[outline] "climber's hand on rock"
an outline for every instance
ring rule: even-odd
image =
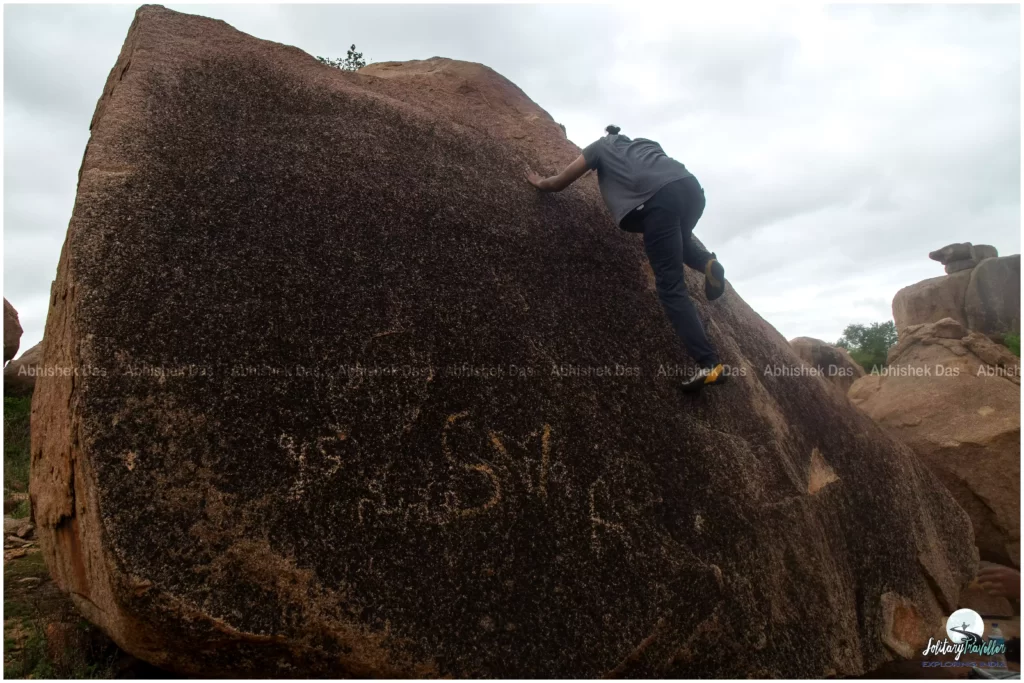
[[[991,595],[998,597],[1020,598],[1020,576],[1019,572],[1011,568],[1000,565],[991,564],[983,567],[977,575],[977,580],[983,589]]]
[[[558,175],[546,178],[542,178],[527,167],[527,180],[536,187],[542,191],[547,192],[559,192],[565,189],[583,175],[587,170],[586,159],[581,154]]]
[[[543,182],[544,179],[539,175],[528,168],[526,176],[528,181],[535,187],[539,189],[544,189]]]

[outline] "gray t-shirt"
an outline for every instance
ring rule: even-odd
[[[657,142],[642,138],[633,139],[621,134],[609,134],[588,145],[582,152],[588,168],[597,170],[599,186],[605,202],[617,225],[631,211],[650,198],[667,183],[692,175],[683,164],[668,156]]]

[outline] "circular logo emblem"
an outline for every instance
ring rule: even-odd
[[[980,640],[984,632],[984,622],[978,613],[970,609],[962,608],[952,613],[947,621],[946,628],[949,639],[956,644],[966,641]]]

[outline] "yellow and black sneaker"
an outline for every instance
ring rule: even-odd
[[[724,367],[721,363],[716,363],[715,365],[698,369],[694,376],[683,382],[680,389],[685,393],[696,392],[706,386],[713,385],[720,385],[726,383],[727,377]]]
[[[705,290],[706,298],[710,301],[719,298],[725,291],[725,283],[724,268],[712,252],[712,258],[709,259],[705,267]]]

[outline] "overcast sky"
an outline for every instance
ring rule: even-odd
[[[669,154],[686,164],[706,188],[707,209],[695,232],[721,258],[739,295],[786,337],[811,336],[834,342],[847,324],[891,320],[891,300],[898,288],[944,272],[926,253],[951,242],[994,244],[1002,255],[1020,253],[1020,22],[1018,6],[850,6],[781,8],[753,5],[573,6],[495,5],[172,5],[167,7],[221,19],[256,37],[294,45],[314,55],[341,56],[353,42],[369,62],[428,58],[435,55],[484,63],[510,79],[566,127],[569,138],[582,147],[601,135],[606,123],[621,125],[624,134],[658,140]],[[18,309],[23,327],[22,352],[41,340],[49,291],[72,209],[91,116],[138,5],[4,5],[4,296]]]

